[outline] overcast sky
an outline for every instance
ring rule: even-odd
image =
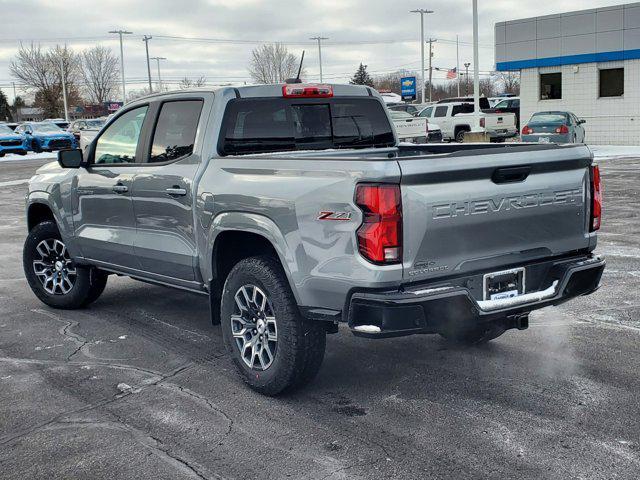
[[[318,35],[330,38],[323,48],[323,70],[326,82],[347,82],[360,62],[365,63],[373,75],[402,69],[417,69],[420,63],[419,15],[408,13],[413,8],[428,8],[436,12],[426,17],[426,36],[439,39],[434,48],[434,67],[453,68],[456,63],[455,38],[460,37],[460,63],[472,62],[472,0],[393,1],[389,0],[175,0],[0,0],[0,86],[12,100],[13,94],[8,66],[21,42],[39,41],[44,47],[64,42],[78,51],[100,43],[111,47],[118,53],[116,36],[107,34],[108,30],[125,29],[135,33],[125,40],[125,72],[129,89],[141,88],[146,80],[146,68],[143,35],[156,35],[149,43],[151,55],[168,57],[162,65],[163,80],[178,82],[180,78],[205,76],[209,84],[250,82],[247,65],[251,50],[262,42],[282,41],[297,55],[304,49],[308,81],[318,81],[318,48],[307,38]],[[480,22],[480,70],[487,73],[494,68],[493,37],[494,22],[624,3],[616,0],[583,0],[579,2],[562,0],[479,0]],[[435,78],[443,78],[445,73],[436,72]]]

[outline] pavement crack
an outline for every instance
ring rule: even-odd
[[[209,409],[218,413],[226,419],[228,423],[228,427],[225,436],[230,435],[233,429],[234,425],[234,421],[228,414],[211,402],[209,398],[191,390],[187,388],[176,384],[166,383],[165,386],[174,389],[176,389],[185,394],[196,399],[201,402],[205,403]]]

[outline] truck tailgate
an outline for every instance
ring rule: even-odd
[[[485,126],[486,130],[491,131],[498,131],[507,129],[511,129],[515,128],[516,123],[515,118],[515,114],[511,113],[485,113]]]
[[[427,122],[426,118],[415,117],[411,118],[393,119],[394,126],[400,139],[423,137],[427,136]]]
[[[416,281],[474,272],[495,271],[503,267],[541,258],[545,258],[589,248],[592,236],[588,231],[589,167],[592,162],[591,151],[585,146],[543,148],[490,149],[479,151],[466,151],[429,156],[400,157],[403,222],[403,259],[405,280]]]

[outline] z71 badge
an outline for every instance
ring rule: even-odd
[[[325,211],[321,211],[318,216],[316,220],[342,221],[350,221],[352,216],[351,212],[339,212]]]

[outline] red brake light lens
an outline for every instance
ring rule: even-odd
[[[480,118],[480,126],[481,128],[485,128],[486,123],[485,118]]]
[[[534,133],[533,129],[527,125],[523,127],[522,131],[522,135],[529,135]]]
[[[282,87],[283,97],[290,98],[290,97],[317,98],[324,98],[333,97],[333,87],[329,85],[292,84],[287,84]]]
[[[563,125],[557,128],[556,128],[555,132],[558,134],[565,134],[569,133],[569,130],[567,126],[565,125]]]
[[[598,164],[591,167],[591,196],[592,200],[591,211],[591,226],[590,231],[596,231],[600,229],[601,225],[602,213],[603,199],[601,179],[600,173]]]
[[[368,260],[377,264],[393,264],[402,262],[402,211],[400,185],[387,184],[379,185],[373,184],[359,184],[356,189],[356,202],[363,213],[363,222],[357,231],[357,240],[360,253]]]

